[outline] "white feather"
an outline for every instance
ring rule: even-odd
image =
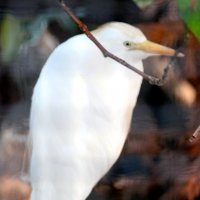
[[[51,55],[43,68],[38,81],[35,87],[32,99],[30,126],[33,147],[32,151],[31,168],[32,190],[31,200],[84,200],[89,194],[94,186],[100,179],[110,168],[119,156],[128,133],[129,129],[132,112],[136,103],[141,84],[142,78],[109,58],[104,58],[99,49],[84,35],[78,35],[59,45]],[[101,27],[93,32],[95,36],[108,50],[124,59],[129,63],[143,71],[142,61],[143,55],[137,58],[136,52],[127,50],[123,43],[124,41],[129,40],[143,41],[147,38],[137,29],[129,25],[122,23],[111,23]]]

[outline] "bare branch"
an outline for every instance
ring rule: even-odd
[[[89,30],[87,26],[75,15],[69,7],[65,4],[63,0],[59,0],[61,5],[65,11],[72,19],[78,26],[87,36],[100,50],[102,53],[104,57],[109,57],[119,63],[123,65],[133,71],[140,75],[151,84],[160,86],[164,84],[166,78],[170,67],[174,61],[178,53],[178,51],[177,50],[175,54],[172,58],[168,65],[165,67],[164,72],[161,78],[154,77],[143,72],[139,70],[133,66],[129,64],[124,60],[118,57],[111,53],[101,45],[99,41],[95,38]]]
[[[195,141],[200,138],[200,126],[198,126],[198,127],[193,134],[192,137],[189,138],[189,141],[193,143]]]

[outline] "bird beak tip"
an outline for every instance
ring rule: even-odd
[[[140,50],[147,51],[145,52],[152,53],[152,55],[159,55],[172,56],[177,55],[175,56],[178,57],[184,57],[184,54],[180,52],[179,52],[176,54],[176,51],[173,49],[159,44],[146,40],[148,41],[146,41],[142,43],[138,46]]]

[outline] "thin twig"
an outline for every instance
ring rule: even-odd
[[[170,67],[174,61],[178,53],[178,50],[172,58],[168,65],[165,67],[164,72],[161,78],[160,79],[156,77],[149,75],[139,70],[133,66],[129,64],[124,60],[118,57],[111,53],[101,45],[99,41],[95,38],[89,30],[87,26],[75,15],[69,7],[65,4],[63,0],[59,0],[61,5],[66,13],[67,13],[78,26],[87,36],[100,50],[102,53],[104,57],[109,57],[114,60],[135,72],[140,75],[151,84],[160,86],[164,84],[166,78]]]
[[[189,38],[189,33],[188,35],[189,31],[187,27],[185,28],[186,30],[184,34],[184,40],[182,45],[176,50],[174,55],[170,60],[170,61],[166,66],[163,71],[163,74],[159,80],[160,81],[160,85],[163,85],[167,77],[167,75],[171,66],[173,66],[177,59],[176,59],[179,52],[185,47],[187,43]]]
[[[193,143],[195,141],[200,138],[200,126],[198,126],[198,127],[193,134],[189,139],[189,141]]]
[[[161,77],[158,81],[156,85],[162,86],[163,84],[164,86],[164,83],[167,77],[170,67],[173,66],[174,62],[175,63],[177,55],[178,55],[179,51],[177,50],[176,50],[174,55],[170,60],[168,64],[166,66],[163,71],[163,73]]]

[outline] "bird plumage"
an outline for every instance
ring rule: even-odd
[[[32,144],[31,175],[32,191],[31,200],[84,200],[89,194],[95,185],[100,179],[110,168],[119,156],[128,133],[133,109],[136,103],[142,80],[142,78],[135,73],[109,58],[104,58],[99,49],[83,34],[72,38],[57,47],[50,56],[43,68],[34,90],[32,101],[30,123],[30,128]],[[132,50],[123,43],[130,40],[133,44],[145,42],[146,38],[139,29],[124,23],[113,22],[102,26],[98,29],[92,32],[102,45],[111,52],[120,57],[139,69],[143,71],[142,59],[152,54],[136,49]]]

